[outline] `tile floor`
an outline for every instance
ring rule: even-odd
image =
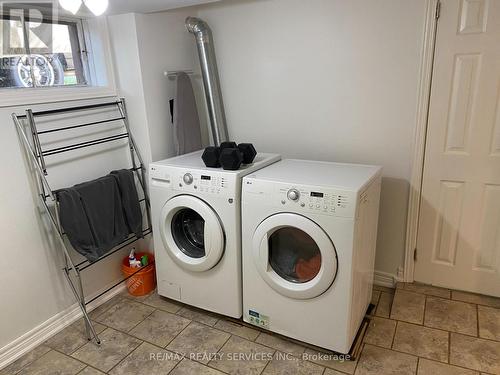
[[[83,336],[84,326],[82,321],[73,324],[6,368],[0,371],[0,375],[15,374],[68,374],[94,375],[103,374],[209,374],[310,374],[339,375],[346,374],[367,375],[414,374],[421,375],[440,374],[447,375],[500,374],[500,299],[416,284],[398,284],[396,289],[374,287],[373,300],[376,308],[364,341],[362,352],[357,361],[341,361],[280,337],[229,321],[220,316],[189,307],[161,297],[154,293],[146,297],[135,298],[125,294],[119,295],[96,309],[90,314],[103,343],[100,348],[89,342]]]

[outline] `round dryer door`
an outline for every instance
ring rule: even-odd
[[[225,245],[223,228],[217,215],[211,207],[203,201],[192,196],[182,195],[173,198],[166,203],[161,212],[159,225],[160,229],[160,234],[166,249],[172,259],[182,268],[189,271],[202,272],[212,268],[221,260]]]
[[[318,296],[325,292],[332,284],[335,279],[337,271],[337,256],[335,248],[330,238],[315,222],[300,215],[288,213],[280,213],[265,219],[256,229],[253,239],[253,255],[254,263],[262,277],[270,287],[282,295],[297,299],[310,299]]]

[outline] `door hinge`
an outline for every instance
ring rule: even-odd
[[[417,261],[417,248],[415,248],[414,251],[413,256],[413,260],[416,261]]]
[[[441,9],[441,1],[437,1],[436,6],[435,14],[435,18],[437,21],[440,17]]]

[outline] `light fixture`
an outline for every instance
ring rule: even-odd
[[[107,0],[83,0],[85,4],[92,12],[95,16],[99,16],[103,14],[106,10],[108,7],[109,1]]]
[[[106,10],[108,8],[109,2],[108,0],[83,0],[83,2],[87,7],[95,16],[99,16],[103,14]],[[75,15],[80,8],[82,4],[82,0],[59,0],[61,7]]]
[[[76,14],[80,8],[82,4],[82,1],[80,0],[59,0],[61,7],[70,12],[73,14]]]

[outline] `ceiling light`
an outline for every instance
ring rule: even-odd
[[[59,5],[60,3],[61,7],[70,12],[73,14],[76,14],[80,8],[82,3],[82,0],[59,0]]]
[[[92,12],[95,16],[99,16],[103,14],[106,10],[108,7],[109,1],[107,0],[83,0],[85,4]]]

